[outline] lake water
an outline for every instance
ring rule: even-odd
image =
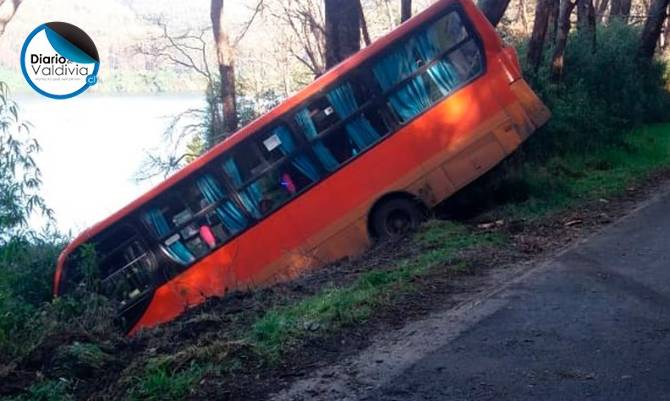
[[[21,109],[21,118],[28,121],[34,126],[32,131],[42,147],[42,151],[36,159],[43,174],[42,194],[48,204],[55,212],[58,227],[64,231],[71,231],[75,234],[116,211],[160,181],[136,183],[133,179],[148,152],[160,145],[164,141],[163,133],[174,115],[187,109],[203,106],[203,97],[195,95],[112,96],[84,95],[66,100],[53,100],[39,96],[20,96],[14,97]],[[41,223],[40,219],[33,219],[30,224],[38,227]]]

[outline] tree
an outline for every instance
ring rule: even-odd
[[[595,6],[596,12],[596,19],[598,23],[602,23],[604,16],[609,4],[609,0],[596,0]]]
[[[558,29],[558,23],[560,11],[560,0],[554,0],[550,2],[550,8],[548,25],[547,29],[549,33],[549,42],[553,44],[556,42]]]
[[[638,53],[639,58],[645,61],[649,61],[653,58],[663,23],[667,17],[667,10],[670,0],[653,0],[650,6],[646,20],[642,31]]]
[[[220,126],[213,126],[215,133],[219,131],[228,135],[237,130],[239,123],[237,112],[237,108],[235,82],[235,64],[234,49],[227,33],[224,23],[224,0],[211,0],[211,7],[210,12],[212,27],[216,48],[217,60],[219,71],[219,81],[223,120]]]
[[[632,4],[632,0],[612,0],[610,12],[610,19],[619,18],[623,21],[627,22],[630,15],[631,8]]]
[[[27,224],[30,216],[35,212],[39,212],[51,219],[53,212],[47,208],[43,199],[39,194],[39,189],[41,185],[41,173],[33,158],[40,150],[38,142],[29,136],[29,125],[20,120],[16,103],[9,99],[9,89],[5,83],[0,82],[0,245]]]
[[[18,9],[19,6],[22,2],[22,0],[0,0],[0,36],[2,36],[5,30],[8,23],[13,17]]]
[[[39,192],[41,184],[41,172],[34,160],[34,156],[41,150],[37,141],[29,135],[29,124],[20,120],[18,105],[10,99],[9,88],[5,82],[0,81],[0,244],[7,240],[20,229],[24,227],[33,213],[38,212],[45,216],[51,221],[53,217],[53,211],[47,207]],[[18,0],[0,0],[0,37],[4,33],[6,26],[13,17],[22,1]]]
[[[578,32],[583,35],[587,35],[590,37],[592,44],[592,48],[595,49],[596,45],[596,23],[595,8],[592,0],[577,0],[577,24]]]
[[[403,22],[411,18],[412,14],[412,0],[401,0],[401,22]]]
[[[494,27],[497,25],[502,18],[511,0],[479,0],[478,6],[482,11],[487,18]]]
[[[360,50],[361,38],[361,8],[358,0],[325,0],[325,22],[326,64],[326,69],[329,69],[352,54]]]
[[[556,81],[560,80],[563,72],[564,62],[564,54],[570,28],[570,18],[573,10],[576,4],[569,0],[561,0],[556,41],[554,52],[552,58],[551,71],[553,80]]]
[[[528,44],[527,56],[528,64],[532,67],[534,71],[537,71],[540,65],[546,34],[548,28],[551,11],[551,4],[556,0],[537,0],[535,17],[531,37]]]
[[[367,25],[367,23],[361,2],[360,0],[356,0],[356,5],[358,9],[360,27],[363,38],[363,42],[365,43],[365,46],[369,46],[371,44],[371,40]]]
[[[269,10],[269,14],[273,19],[272,23],[277,23],[284,38],[282,52],[286,52],[307,68],[313,76],[319,76],[325,72],[326,59],[324,18],[321,0],[307,0],[303,1],[281,0],[270,4],[274,5]]]

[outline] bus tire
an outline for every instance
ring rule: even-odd
[[[425,217],[425,214],[419,202],[408,198],[393,198],[384,202],[375,209],[371,217],[371,227],[374,237],[379,240],[395,239],[403,236],[416,230]]]

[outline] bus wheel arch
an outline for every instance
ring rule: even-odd
[[[403,191],[397,191],[386,194],[375,201],[368,214],[367,225],[368,232],[371,238],[375,241],[399,237],[417,229],[420,223],[426,219],[429,209],[422,199],[411,193]]]

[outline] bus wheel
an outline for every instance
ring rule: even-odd
[[[387,201],[380,205],[374,212],[371,218],[371,227],[376,238],[383,240],[401,237],[417,229],[419,225],[424,218],[424,213],[419,203],[410,199],[404,198],[396,198]]]

